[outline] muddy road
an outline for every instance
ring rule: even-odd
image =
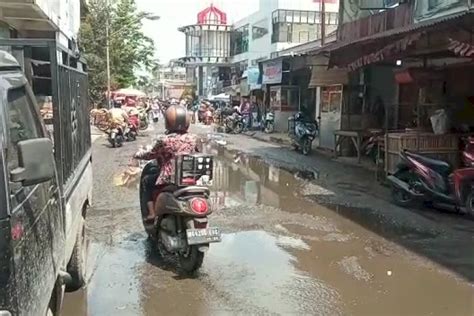
[[[128,143],[121,149],[109,149],[104,138],[98,137],[94,143],[94,204],[88,214],[87,223],[89,237],[88,286],[82,291],[67,295],[63,313],[68,316],[91,315],[473,315],[473,285],[460,275],[384,237],[380,233],[345,216],[324,203],[319,203],[311,197],[314,190],[321,190],[300,175],[254,157],[211,142],[205,148],[217,156],[212,197],[216,210],[210,219],[213,225],[222,228],[224,240],[219,244],[212,244],[200,271],[194,277],[181,277],[175,269],[174,258],[161,258],[152,250],[141,225],[137,188],[135,184],[124,187],[115,185],[114,180],[125,168],[129,159],[139,146],[149,142],[150,137],[140,137],[136,143]],[[404,233],[415,242],[423,243],[430,235]]]

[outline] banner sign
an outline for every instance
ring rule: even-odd
[[[264,62],[263,65],[263,77],[262,84],[278,84],[282,82],[282,61],[280,58],[279,60],[273,61]]]

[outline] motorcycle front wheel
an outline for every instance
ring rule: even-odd
[[[311,152],[312,148],[312,140],[308,138],[307,138],[303,140],[302,149],[302,151],[303,155],[307,155]]]
[[[274,125],[273,122],[267,122],[265,128],[265,133],[273,133],[274,129]]]
[[[234,131],[235,134],[239,134],[243,132],[244,126],[245,125],[241,122],[237,122],[235,126]]]
[[[403,207],[412,207],[416,205],[416,198],[411,194],[402,189],[395,185],[392,185],[391,189],[391,193],[392,199],[396,205]],[[414,175],[410,171],[406,170],[407,171],[400,171],[394,175],[399,179],[407,183],[414,183]]]
[[[178,258],[179,262],[179,265],[182,270],[187,273],[192,273],[199,269],[202,265],[204,257],[204,253],[200,251],[199,252],[198,246],[194,245],[193,246],[189,246],[185,254],[180,254]]]

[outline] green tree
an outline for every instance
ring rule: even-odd
[[[108,16],[108,12],[106,8],[104,0],[90,0],[88,6],[88,12],[85,18],[82,22],[79,37],[79,43],[80,49],[87,62],[89,77],[89,93],[92,103],[99,103],[104,99],[107,88],[106,59],[106,38],[104,35],[104,22]]]
[[[111,85],[112,89],[122,88],[136,85],[138,78],[135,72],[140,69],[149,70],[153,65],[154,45],[152,40],[144,35],[142,31],[142,19],[148,17],[145,13],[138,11],[134,0],[117,0],[108,6],[106,0],[89,0],[88,12],[82,23],[79,38],[79,44],[88,64],[90,92],[93,102],[99,102],[104,99],[107,88],[106,57],[107,38],[105,34],[106,23],[109,23],[109,43],[111,74]]]
[[[135,0],[119,0],[115,6],[114,17],[111,22],[111,34],[110,39],[111,47],[112,63],[114,71],[114,80],[119,87],[127,87],[137,84],[137,79],[136,71],[140,69],[148,69],[152,66],[154,51],[154,45],[152,40],[143,34],[142,30],[142,19],[146,18],[146,14],[137,10]]]

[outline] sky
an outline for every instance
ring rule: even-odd
[[[185,51],[185,35],[177,30],[178,27],[197,23],[197,13],[206,8],[212,3],[218,8],[227,13],[228,23],[230,24],[258,10],[258,0],[159,0],[136,0],[139,10],[150,12],[155,15],[159,15],[161,19],[154,21],[144,21],[143,29],[146,35],[154,40],[156,49],[156,56],[162,64],[174,58],[184,57]]]

